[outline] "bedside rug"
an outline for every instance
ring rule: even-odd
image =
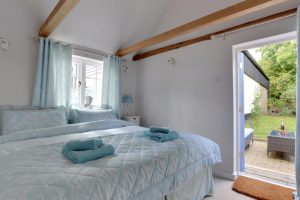
[[[257,199],[260,200],[293,200],[293,193],[295,190],[277,185],[250,178],[242,176],[239,176],[235,182],[234,183],[232,189],[237,192]]]

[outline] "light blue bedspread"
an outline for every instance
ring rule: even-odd
[[[95,137],[96,133],[100,135],[102,131],[87,133],[88,129],[95,130],[96,125],[87,123],[80,125],[86,128],[79,127],[75,128],[65,127],[50,129],[42,129],[38,132],[34,131],[27,131],[15,134],[16,140],[8,135],[0,137],[0,190],[0,199],[28,199],[32,200],[39,199],[65,199],[80,200],[84,199],[119,200],[151,200],[160,199],[165,195],[175,190],[188,181],[201,169],[222,162],[218,145],[206,138],[197,135],[187,134],[181,134],[177,140],[162,143],[150,140],[143,135],[143,131],[139,131],[112,135],[102,136],[103,142],[114,146],[116,150],[114,155],[109,156],[82,164],[75,165],[60,153],[67,136],[75,135],[79,138],[81,134],[69,134],[73,132],[82,132],[82,138]],[[106,127],[120,127],[126,125],[122,122],[117,126],[117,121],[111,121],[106,123]],[[6,146],[19,146],[12,150],[5,150]],[[31,138],[46,137],[38,139]],[[60,137],[65,139],[59,141]]]

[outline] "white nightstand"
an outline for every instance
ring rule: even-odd
[[[138,126],[140,126],[140,118],[142,117],[138,116],[125,116],[124,118],[125,120],[133,123]]]

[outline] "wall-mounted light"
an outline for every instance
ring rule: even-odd
[[[172,66],[176,65],[176,61],[175,58],[171,57],[168,61],[168,65],[172,65]]]
[[[1,38],[0,36],[0,47],[3,51],[7,51],[10,45],[10,43],[8,39],[4,38]]]
[[[122,68],[123,71],[126,72],[128,71],[128,66],[127,65],[123,65]]]

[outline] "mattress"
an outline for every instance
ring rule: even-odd
[[[252,134],[253,134],[254,130],[255,129],[249,128],[245,128],[244,133],[244,137],[247,138]]]
[[[0,136],[0,199],[73,199],[87,199],[138,200],[145,199],[158,200],[186,184],[202,169],[212,166],[217,163],[221,162],[220,150],[217,144],[206,138],[191,134],[180,134],[179,139],[169,142],[161,143],[150,140],[143,135],[145,128],[134,126],[129,126],[125,123],[120,123],[109,121],[103,127],[88,123],[79,125],[76,133],[76,128],[62,127],[51,129],[46,129],[27,131],[10,136]],[[81,164],[74,164],[60,154],[63,144],[71,139],[97,137],[102,136],[104,142],[111,144],[116,148],[115,155]],[[94,130],[98,127],[103,130]],[[87,130],[91,127],[92,131]]]

